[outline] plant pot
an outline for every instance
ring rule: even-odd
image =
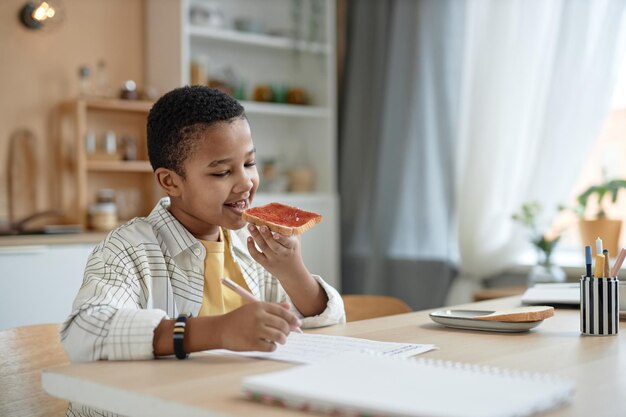
[[[595,253],[595,243],[597,238],[600,237],[603,242],[603,248],[608,249],[610,257],[615,257],[619,254],[620,244],[619,240],[622,222],[621,220],[599,219],[595,220],[581,220],[579,223],[579,228],[583,245],[583,246],[590,245]]]

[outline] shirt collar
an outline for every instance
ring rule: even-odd
[[[250,235],[247,231],[247,227],[244,227],[238,230],[232,230],[228,231],[230,236],[230,245],[233,249],[233,250],[237,251],[239,255],[245,258],[248,263],[254,262],[249,253],[246,245],[247,239]]]
[[[195,245],[201,245],[199,241],[170,213],[169,209],[170,205],[170,201],[169,197],[163,197],[157,204],[147,218],[147,220],[157,232],[162,239],[164,244],[173,258],[185,250]]]
[[[196,245],[203,245],[169,212],[170,202],[170,197],[163,197],[157,204],[147,218],[148,221],[158,233],[172,257],[176,256],[182,252]],[[249,264],[254,264],[254,259],[250,256],[245,242],[249,234],[246,226],[238,230],[227,230],[223,231],[230,234],[229,245],[237,254],[239,258]]]

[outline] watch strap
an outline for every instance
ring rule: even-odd
[[[186,325],[187,319],[192,315],[187,313],[181,313],[177,318],[174,325],[173,336],[173,344],[175,356],[179,359],[186,359],[189,355],[184,348],[184,341]]]

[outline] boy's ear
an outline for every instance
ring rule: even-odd
[[[160,167],[155,170],[155,173],[158,184],[163,188],[168,196],[173,197],[178,197],[181,193],[182,177],[172,170],[166,168]]]

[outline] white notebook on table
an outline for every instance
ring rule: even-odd
[[[315,364],[296,367],[287,370],[247,377],[243,381],[242,390],[252,399],[287,407],[342,415],[410,416],[447,417],[507,417],[532,415],[555,408],[570,401],[573,393],[574,386],[573,382],[549,375],[525,373],[501,369],[423,359],[402,359],[364,353],[345,353]]]
[[[523,304],[564,304],[576,306],[580,304],[580,283],[554,283],[552,284],[536,284],[532,287],[526,290],[521,299]]]

